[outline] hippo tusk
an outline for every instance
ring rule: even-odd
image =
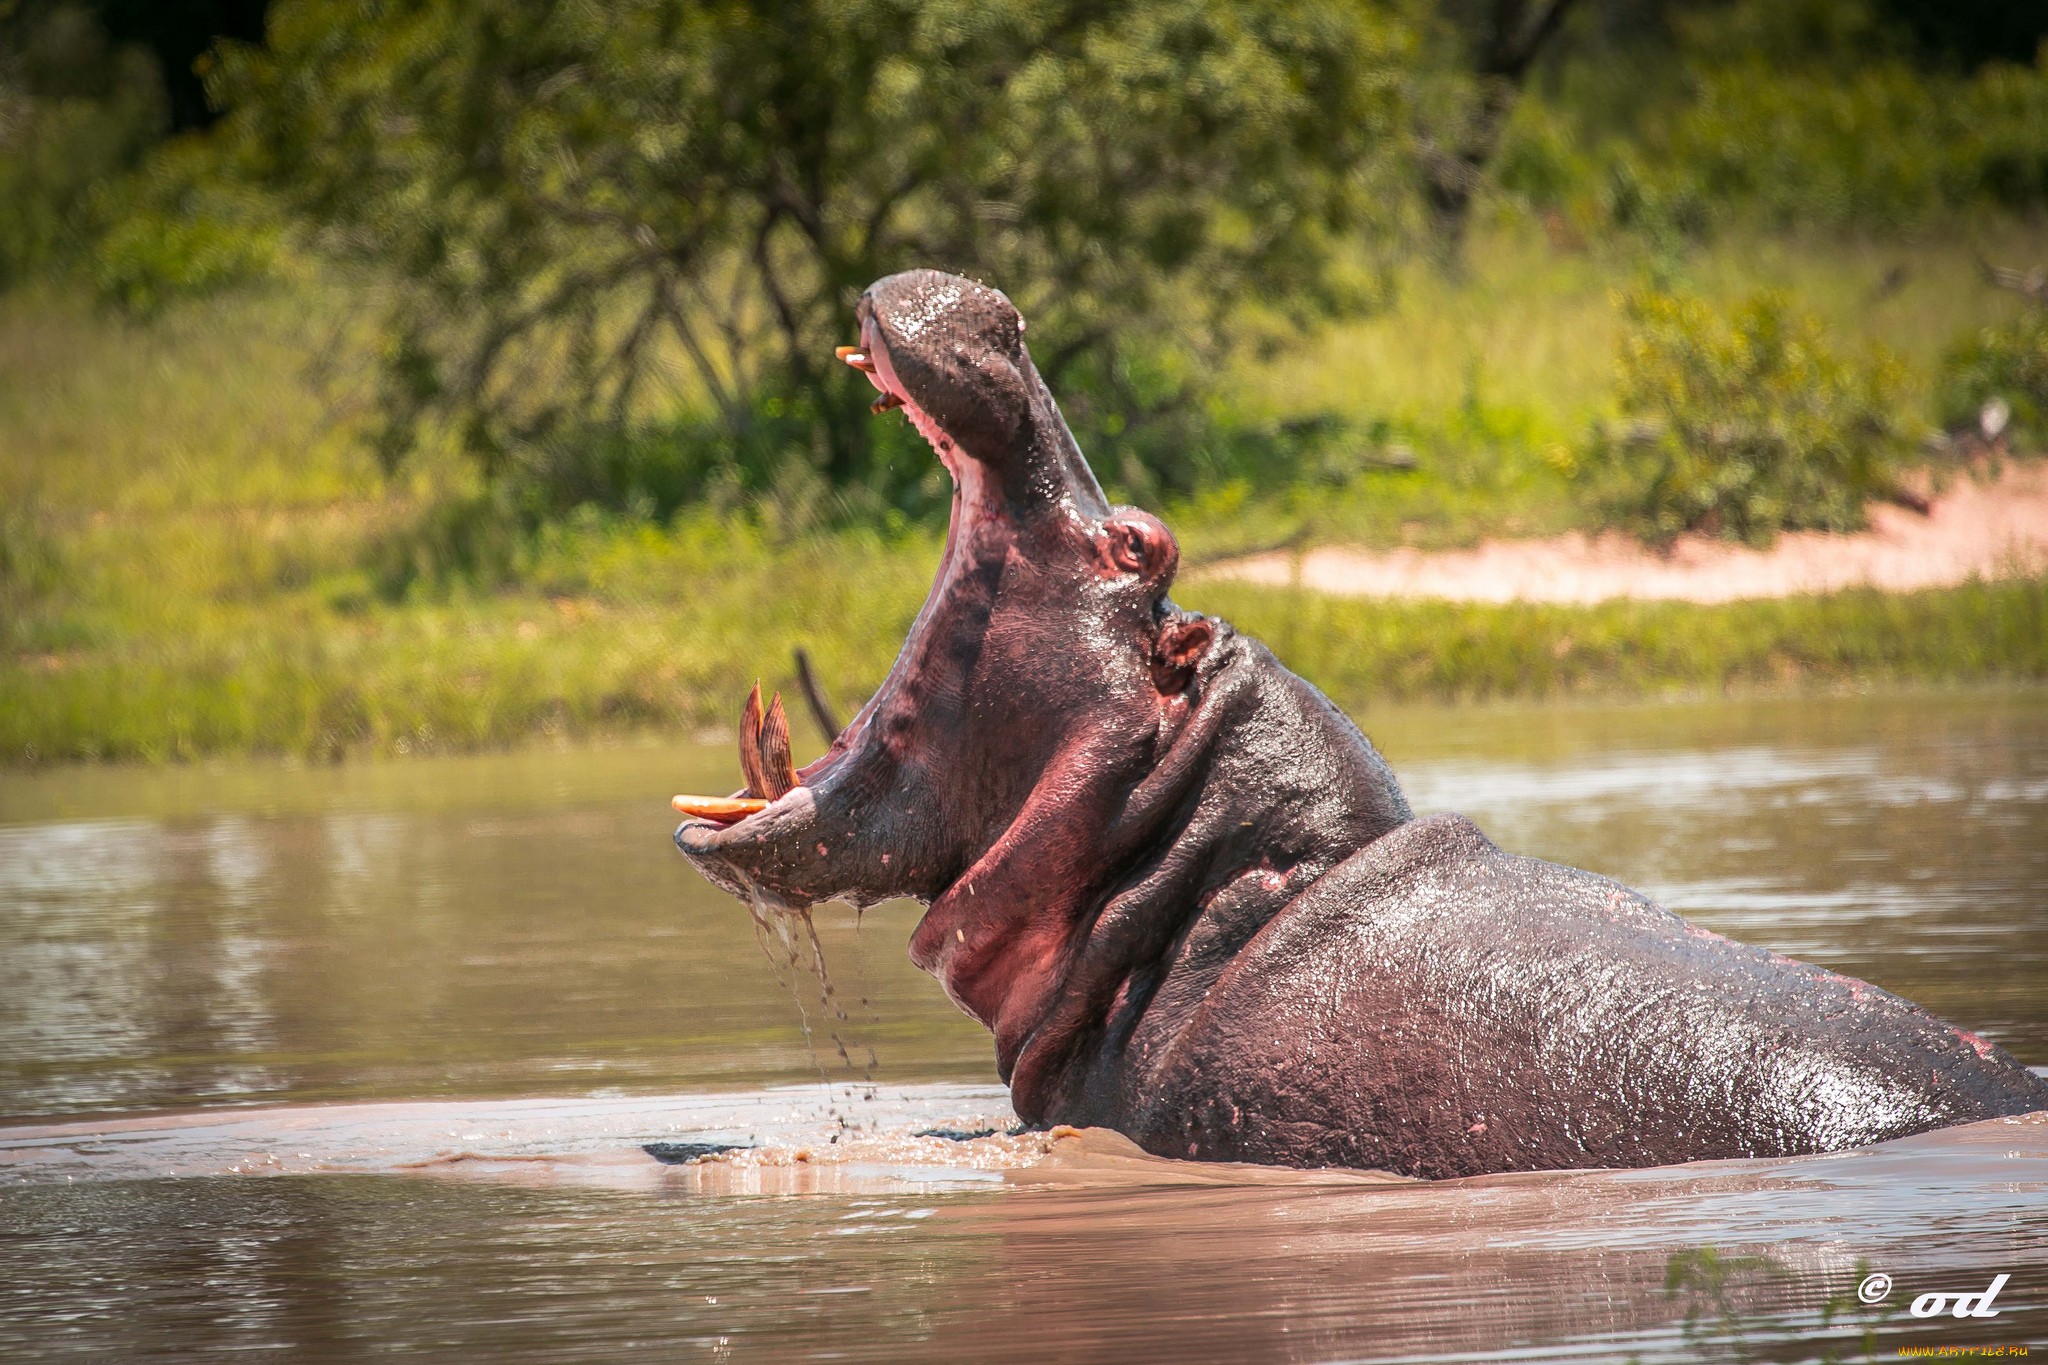
[[[727,798],[691,795],[677,795],[672,798],[672,807],[685,816],[710,820],[721,823],[731,823],[765,809],[769,802],[756,798]]]
[[[857,346],[842,346],[835,348],[835,355],[846,364],[871,375],[876,369],[874,362]]]
[[[870,404],[870,412],[880,414],[894,408],[902,406],[904,400],[897,394],[885,391]]]
[[[758,680],[743,706],[740,733],[740,760],[749,795],[773,801],[797,786],[786,717],[778,691],[764,714]]]
[[[743,705],[740,733],[740,761],[747,782],[746,795],[731,797],[679,795],[672,798],[672,807],[684,815],[729,824],[757,813],[797,786],[787,719],[779,691],[763,711],[758,680]]]
[[[797,785],[789,728],[782,700],[778,691],[773,697],[766,712],[759,738],[759,751],[764,784],[759,793],[772,801],[786,794]]]
[[[765,719],[760,694],[760,685],[757,679],[743,706],[739,736],[739,758],[748,796],[765,797],[766,780],[761,763],[761,737]]]

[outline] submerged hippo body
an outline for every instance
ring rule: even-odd
[[[2005,1052],[1880,989],[1700,930],[1608,879],[1501,851],[1461,816],[1415,819],[1380,755],[1342,713],[1255,642],[1167,600],[1178,547],[1149,514],[1108,505],[1023,346],[1024,323],[1001,293],[961,278],[920,270],[878,281],[860,301],[861,346],[849,357],[929,440],[956,482],[952,525],[938,578],[888,679],[827,752],[766,808],[735,823],[687,820],[675,842],[720,887],[770,905],[912,896],[928,904],[910,952],[996,1040],[998,1066],[1027,1122],[1112,1126],[1159,1155],[1291,1165],[1372,1167],[1428,1177],[1825,1151],[2048,1105],[2048,1086]]]

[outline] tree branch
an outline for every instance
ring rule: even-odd
[[[1084,330],[1055,349],[1048,358],[1039,365],[1041,375],[1049,385],[1055,383],[1065,368],[1089,350],[1098,345],[1110,335],[1111,328],[1106,324],[1098,324]]]
[[[800,686],[811,709],[814,718],[829,746],[836,740],[842,729],[836,715],[813,672],[807,651],[799,646],[794,650],[794,660]]]
[[[911,169],[899,180],[896,185],[879,197],[864,226],[862,241],[862,255],[872,260],[876,241],[889,214],[899,202],[922,183],[922,177],[916,169]]]
[[[1530,67],[1555,35],[1565,15],[1576,0],[1551,0],[1547,6],[1519,42],[1510,44],[1508,33],[1497,31],[1489,60],[1482,69],[1485,74],[1504,78],[1519,86],[1523,82]]]
[[[768,249],[773,230],[782,215],[782,209],[771,208],[756,234],[752,254],[758,276],[785,335],[788,363],[799,376],[808,376],[811,367],[802,352],[802,332],[799,320],[777,278]]]
[[[655,288],[661,308],[699,372],[730,427],[736,431],[744,426],[746,414],[736,399],[729,391],[698,339],[694,329],[683,311],[676,303],[667,277],[658,277]]]

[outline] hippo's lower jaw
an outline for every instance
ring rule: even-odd
[[[995,1034],[998,1065],[1025,1120],[1114,1126],[1159,1155],[1311,1166],[1371,1167],[1424,1176],[1817,1152],[2048,1105],[2048,1086],[2001,1050],[1873,987],[1703,932],[1607,879],[1502,852],[1459,816],[1414,820],[1382,759],[1343,714],[1254,642],[1166,600],[1178,550],[1156,518],[1106,504],[1022,344],[1023,322],[999,293],[956,277],[918,271],[880,281],[862,299],[855,362],[930,441],[956,482],[952,523],[938,576],[889,677],[825,755],[781,793],[765,715],[749,741],[749,785],[763,803],[734,820],[686,820],[675,842],[714,883],[761,906],[911,896],[927,903],[910,955]]]

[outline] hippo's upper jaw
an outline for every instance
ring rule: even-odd
[[[675,843],[716,885],[763,905],[912,896],[928,903],[909,948],[965,1011],[991,1028],[1017,1112],[1031,1122],[1104,1123],[1162,1154],[1305,1165],[1378,1165],[1424,1176],[1812,1151],[2048,1105],[2048,1086],[1994,1046],[1960,1043],[1945,1024],[1885,993],[1705,934],[1601,878],[1505,855],[1457,820],[1414,821],[1383,761],[1345,716],[1254,642],[1168,601],[1178,547],[1156,517],[1108,505],[1025,348],[1023,320],[1000,292],[955,276],[917,270],[878,281],[859,301],[860,342],[841,351],[924,434],[956,482],[951,524],[937,579],[886,681],[817,763],[791,772],[780,712],[749,705],[741,743],[757,814],[683,823]]]

